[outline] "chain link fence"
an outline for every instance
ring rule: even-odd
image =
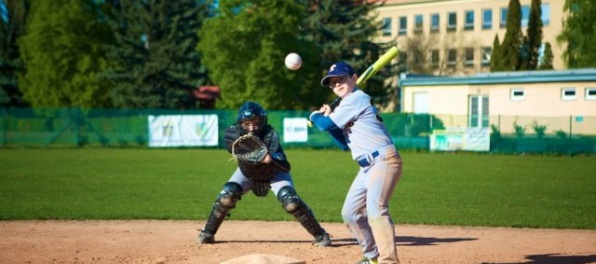
[[[223,130],[235,121],[237,112],[229,110],[162,110],[70,109],[43,109],[5,108],[0,110],[0,147],[7,148],[29,147],[44,148],[77,147],[148,147],[149,135],[149,116],[172,115],[217,115],[218,137],[218,145],[209,147],[224,148]],[[596,153],[596,116],[572,116],[550,117],[515,116],[490,116],[482,121],[480,125],[490,130],[490,153],[535,153],[568,155]],[[443,130],[451,128],[464,128],[473,122],[466,116],[399,113],[382,113],[381,117],[398,148],[404,150],[429,151],[430,135],[436,130]],[[330,136],[310,126],[307,130],[308,138],[307,142],[297,142],[283,143],[287,147],[312,148],[334,148],[335,146]],[[268,111],[270,124],[284,137],[284,119],[297,117],[308,118],[310,111],[273,111]]]

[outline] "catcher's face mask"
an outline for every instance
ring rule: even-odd
[[[260,119],[256,118],[255,119],[251,119],[242,121],[241,124],[242,129],[246,132],[252,134],[257,134],[260,129],[261,129],[262,125]]]

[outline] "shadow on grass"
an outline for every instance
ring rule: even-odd
[[[544,254],[542,255],[529,255],[525,257],[530,261],[522,262],[507,263],[493,262],[484,262],[481,264],[585,264],[592,263],[596,262],[596,255],[576,255],[578,256],[570,255],[548,254]]]

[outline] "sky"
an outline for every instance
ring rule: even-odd
[[[4,1],[0,1],[0,19],[2,19],[2,21],[7,22],[8,20],[8,12],[5,5]]]

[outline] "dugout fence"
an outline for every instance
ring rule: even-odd
[[[150,135],[150,117],[169,116],[217,116],[213,125],[217,126],[217,144],[199,147],[212,148],[220,148],[224,147],[223,136],[224,129],[235,121],[237,111],[225,110],[198,110],[80,109],[70,108],[56,109],[4,108],[0,111],[0,148],[20,148],[24,147],[41,148],[97,147],[142,148],[149,147]],[[465,116],[418,114],[404,113],[383,113],[381,116],[398,148],[404,150],[428,151],[431,143],[431,136],[438,131],[474,126],[484,127],[490,131],[490,147],[488,151],[494,153],[534,153],[571,155],[580,154],[596,154],[596,116],[572,116],[550,117],[515,116],[490,116],[479,124],[472,122],[470,118]],[[335,148],[334,143],[328,135],[308,126],[306,130],[307,140],[300,142],[284,142],[285,148]],[[284,137],[286,133],[284,119],[306,119],[311,112],[305,111],[270,111],[268,113],[269,123]]]

